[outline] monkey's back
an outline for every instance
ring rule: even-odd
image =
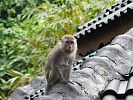
[[[48,55],[45,63],[45,72],[46,78],[49,78],[50,70],[51,72],[54,68],[52,67],[56,67],[53,65],[56,63],[58,62],[56,62],[61,54],[60,55],[61,51],[61,46],[60,45],[62,44],[58,43],[51,51]]]
[[[45,73],[47,82],[47,86],[46,91],[48,92],[53,85],[59,80],[59,76],[58,78],[57,73],[55,69],[56,69],[55,64],[55,63],[57,60],[60,50],[61,49],[57,47],[59,47],[59,44],[55,46],[48,55],[46,60],[45,67]]]

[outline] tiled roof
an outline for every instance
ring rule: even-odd
[[[130,72],[129,76],[126,76],[129,78],[125,80],[119,80],[115,79],[113,80],[108,84],[103,92],[102,96],[102,100],[133,100],[133,67]]]
[[[131,62],[133,60],[131,56],[132,56],[133,54],[133,28],[132,28],[124,34],[118,36],[114,38],[110,44],[98,50],[94,53],[94,56],[90,57],[88,56],[81,59],[83,60],[80,60],[76,63],[84,63],[81,65],[81,67],[88,68],[86,67],[91,68],[100,74],[101,67],[105,69],[107,68],[107,69],[110,74],[108,75],[113,75],[113,76],[112,80],[107,85],[103,91],[101,96],[101,100],[133,100],[133,68]],[[114,77],[116,76],[112,74],[114,74],[113,68],[121,75],[123,76],[123,79],[120,79]],[[106,63],[108,63],[103,60],[104,57],[107,58],[115,64],[117,64],[112,66],[110,65],[112,64],[106,65]],[[99,59],[99,57],[102,57],[102,59]],[[80,66],[76,66],[79,68]],[[131,60],[130,58],[131,57]]]
[[[93,57],[87,56],[77,62],[77,64],[81,65],[80,68],[81,66],[80,70],[74,71],[71,78],[78,86],[78,87],[82,86],[81,87],[78,91],[81,89],[85,94],[78,97],[78,99],[70,99],[69,97],[66,99],[65,98],[66,95],[63,97],[62,98],[62,93],[69,92],[67,93],[72,92],[70,93],[75,93],[71,91],[72,90],[68,91],[68,88],[65,88],[64,92],[60,91],[59,93],[61,96],[60,98],[60,95],[58,100],[132,100],[133,100],[133,66],[132,68],[133,62],[133,28],[127,32],[114,38],[110,44],[100,49],[94,53],[94,57],[92,54],[91,56]],[[48,100],[47,97],[53,98],[51,100],[55,100],[55,97],[58,95],[54,96],[51,95],[47,96],[43,95],[45,91],[44,92],[45,88],[41,88],[40,90],[36,91],[34,92],[36,93],[30,93],[30,95],[24,97],[24,99],[25,100]],[[21,92],[20,89],[17,93],[20,95],[15,96],[17,95],[12,95],[13,98],[18,96],[19,97],[23,98],[20,94],[21,94],[23,93],[21,88]],[[101,97],[96,97],[101,90],[103,92],[99,94],[102,94]],[[119,77],[118,73],[124,76],[124,78],[120,77],[122,76]],[[30,88],[30,92],[32,90],[33,92],[33,89]],[[85,96],[88,98],[83,99],[84,97]],[[53,94],[57,92],[57,90],[55,90],[55,92]],[[17,99],[10,99],[13,100],[17,100]],[[81,93],[79,92],[78,96]],[[39,82],[38,80],[35,82]],[[26,91],[25,95],[27,93]],[[110,81],[109,83],[107,82]],[[64,98],[64,99],[60,99],[63,98]],[[77,77],[77,81],[76,79]]]
[[[102,14],[89,22],[88,22],[83,25],[79,27],[78,28],[79,32],[74,35],[78,38],[79,38],[83,36],[84,35],[91,33],[91,31],[98,29],[96,28],[100,28],[104,25],[105,25],[119,17],[120,17],[129,12],[133,10],[133,0],[124,0],[120,3],[118,3],[113,6],[112,6],[104,11],[103,12]]]

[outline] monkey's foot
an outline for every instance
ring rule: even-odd
[[[74,85],[74,82],[73,82],[69,80],[68,82]]]
[[[70,81],[68,81],[64,80],[66,81],[61,81],[61,84],[66,84]]]

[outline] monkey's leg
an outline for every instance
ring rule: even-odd
[[[56,71],[58,75],[56,76],[58,76],[61,83],[66,83],[65,80],[64,76],[61,70],[57,65],[56,67]]]
[[[48,94],[51,89],[58,81],[58,78],[54,73],[50,75],[48,81],[47,79],[47,83],[46,94]]]
[[[46,79],[48,82],[49,78],[49,72],[47,72],[49,71],[45,72]]]
[[[48,84],[47,83],[46,92],[45,90],[45,95],[48,95],[50,90],[51,90],[51,86]]]
[[[71,68],[67,68],[64,75],[65,79],[67,83],[70,82],[70,78]]]

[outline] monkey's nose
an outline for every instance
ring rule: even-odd
[[[73,49],[71,48],[73,47],[69,47],[69,50]]]

